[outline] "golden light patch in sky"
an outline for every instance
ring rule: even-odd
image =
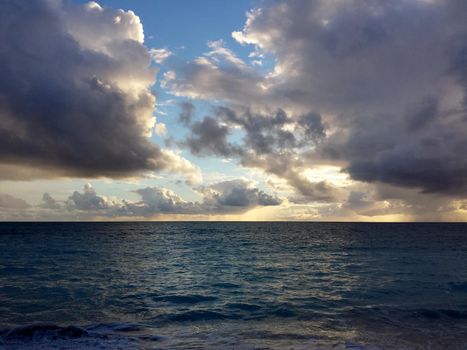
[[[314,182],[318,182],[325,181],[337,187],[343,187],[348,186],[354,183],[350,178],[348,174],[341,171],[341,168],[336,166],[319,166],[312,169],[309,169],[304,172],[304,174],[310,181]]]

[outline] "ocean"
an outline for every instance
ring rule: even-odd
[[[0,349],[300,349],[467,349],[467,224],[291,223],[245,223],[223,222],[133,223],[0,223]]]

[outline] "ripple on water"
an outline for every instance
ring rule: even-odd
[[[212,296],[208,296],[193,294],[195,295],[168,295],[158,296],[151,298],[155,301],[160,302],[167,302],[175,304],[194,304],[213,301],[217,300],[219,298]]]
[[[386,349],[396,349],[400,343],[407,348],[432,348],[436,349],[467,348],[467,268],[467,225],[432,224],[396,225],[387,224],[305,223],[95,223],[72,224],[0,224],[0,327],[7,327],[0,337],[0,350],[7,341],[9,349],[96,349],[139,348],[143,341],[154,341],[157,348],[221,348],[228,345],[232,349],[263,347],[278,349],[290,347],[309,349],[319,348],[314,341],[332,339],[337,349],[360,349],[366,338]],[[60,325],[19,330],[15,326],[38,321]],[[67,325],[77,325],[87,332],[73,338],[73,329],[63,329]],[[245,339],[245,330],[251,330],[251,338]],[[103,324],[94,328],[84,325]]]

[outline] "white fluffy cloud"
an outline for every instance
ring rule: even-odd
[[[149,50],[149,53],[151,57],[157,64],[161,64],[167,59],[174,54],[167,48],[163,48],[157,49],[153,48]]]

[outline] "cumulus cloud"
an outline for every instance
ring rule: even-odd
[[[133,203],[125,203],[125,210],[133,215],[148,216],[154,216],[160,214],[189,214],[202,215],[223,214],[242,213],[259,206],[276,206],[281,204],[281,200],[276,196],[268,194],[257,188],[253,187],[252,183],[244,180],[231,180],[218,183],[208,186],[202,186],[196,190],[201,194],[203,198],[201,202],[189,202],[184,200],[173,192],[167,189],[156,187],[147,187],[134,191],[141,196],[141,201]]]
[[[191,151],[195,155],[211,154],[227,156],[234,152],[233,148],[228,144],[227,137],[229,133],[229,129],[226,125],[221,125],[215,118],[208,116],[201,121],[197,121],[191,125],[191,135],[181,144],[187,146]]]
[[[253,138],[244,144],[261,152],[265,169],[275,159],[278,167],[297,157],[301,167],[313,168],[317,164],[337,164],[354,179],[368,183],[387,184],[440,195],[461,196],[467,193],[467,138],[467,71],[465,62],[467,30],[467,6],[464,0],[440,1],[396,1],[318,0],[306,1],[266,1],[263,7],[250,12],[244,28],[232,34],[239,44],[252,46],[252,56],[273,57],[274,68],[265,74],[244,63],[220,42],[210,45],[207,53],[167,76],[165,86],[177,95],[223,101],[230,109],[248,108],[255,114],[272,114],[279,109],[285,111],[290,125],[284,131],[297,128],[300,115],[320,115],[323,128],[314,126],[304,133],[311,136],[306,153],[293,147],[294,139],[285,132],[281,139],[276,131],[273,137],[265,133],[253,134],[254,125],[241,125]],[[277,152],[277,142],[282,142],[290,152]],[[274,130],[275,119],[269,117],[267,130]],[[300,174],[295,180],[297,185],[304,181]],[[259,158],[255,156],[252,163],[257,164]]]
[[[221,41],[207,43],[209,51],[205,54],[190,62],[176,71],[172,70],[165,73],[162,81],[161,86],[169,90],[176,95],[194,98],[227,100],[231,102],[246,101],[250,101],[259,95],[258,91],[261,90],[262,77],[253,68],[249,66],[243,61],[232,51],[224,47],[226,45]]]
[[[132,12],[102,7],[95,2],[79,5],[66,1],[41,0],[37,1],[7,1],[0,3],[0,94],[0,162],[9,169],[1,177],[18,178],[29,177],[76,176],[92,177],[99,176],[128,176],[145,171],[160,170],[186,170],[187,166],[173,165],[173,161],[181,161],[148,140],[156,122],[153,114],[156,99],[150,89],[155,81],[156,69],[151,67],[151,54],[144,45],[143,27],[138,17]]]
[[[308,220],[312,219],[329,220],[384,220],[389,219],[429,221],[463,220],[467,211],[467,200],[448,201],[436,194],[422,194],[413,189],[409,190],[389,185],[382,185],[371,188],[367,186],[354,187],[341,202],[321,203],[313,207],[299,201],[295,203],[285,202],[275,195],[266,192],[256,187],[252,182],[240,179],[219,182],[195,188],[201,197],[201,201],[187,201],[169,189],[160,187],[145,187],[131,191],[139,196],[139,200],[111,198],[98,194],[90,184],[86,184],[81,191],[75,191],[64,200],[57,200],[48,193],[44,193],[41,204],[32,205],[21,199],[10,195],[0,194],[0,220],[90,220],[97,219],[114,220],[123,219],[127,220],[177,218],[189,217],[206,218],[213,215],[243,214],[255,208],[270,207],[274,214],[271,219],[291,219]]]
[[[104,197],[97,195],[94,189],[91,184],[86,184],[83,189],[83,193],[77,192],[79,191],[74,191],[72,195],[67,200],[66,204],[69,209],[73,209],[87,211],[95,211],[99,210],[108,209],[114,207],[114,203],[110,202]]]
[[[320,115],[316,113],[311,113],[295,116],[291,116],[279,109],[269,114],[255,113],[248,109],[234,109],[226,107],[216,107],[213,116],[207,116],[200,120],[190,123],[194,113],[194,107],[190,104],[190,118],[186,118],[185,124],[190,127],[190,135],[183,141],[178,144],[187,147],[194,155],[212,155],[230,158],[237,158],[243,167],[256,168],[285,180],[298,194],[291,198],[294,202],[313,201],[332,201],[334,197],[332,186],[324,181],[314,181],[306,176],[307,163],[303,159],[306,152],[320,144],[326,135],[326,131]],[[231,137],[234,130],[241,130],[242,136]],[[186,106],[182,106],[181,116],[186,114]]]
[[[156,123],[155,127],[155,131],[157,135],[162,136],[166,135],[167,131],[166,125],[163,123]]]
[[[139,214],[143,216],[149,216],[164,213],[169,213],[186,214],[194,211],[194,204],[190,202],[186,202],[172,191],[164,188],[154,187],[145,187],[134,191],[141,196],[141,201],[135,204],[128,204],[127,206],[133,214]]]
[[[196,190],[202,197],[201,201],[194,202],[185,200],[171,190],[160,187],[146,187],[132,191],[140,196],[140,200],[135,201],[123,199],[112,199],[98,194],[91,184],[85,184],[82,191],[74,191],[65,201],[58,201],[49,194],[44,192],[41,204],[34,207],[21,200],[8,195],[0,195],[0,207],[7,206],[11,209],[30,209],[38,218],[89,219],[100,217],[105,218],[151,218],[170,214],[181,215],[205,215],[228,214],[240,214],[248,211],[256,207],[267,206],[278,206],[282,202],[277,196],[269,194],[253,186],[251,182],[241,179],[215,183],[209,186],[200,186]]]
[[[217,183],[207,187],[202,187],[200,190],[204,197],[204,200],[202,206],[213,212],[226,212],[249,209],[258,206],[275,206],[281,204],[281,200],[275,196],[268,194],[257,188],[252,187],[252,184],[244,180],[230,180]]]
[[[163,48],[157,49],[153,48],[149,50],[149,53],[151,57],[157,64],[161,64],[162,63],[168,58],[174,54],[167,48]]]
[[[27,202],[22,199],[18,198],[15,197],[8,194],[2,193],[0,193],[0,208],[7,209],[27,209],[31,207]]]
[[[202,180],[202,176],[200,168],[181,156],[181,155],[171,150],[163,150],[164,157],[160,160],[164,170],[171,171],[171,172],[183,174],[186,180],[187,184],[191,184],[189,185],[200,183]]]
[[[61,208],[61,205],[48,193],[44,193],[42,199],[42,204],[40,205],[42,208],[56,210]]]
[[[26,201],[22,199],[12,195],[4,193],[0,193],[0,221],[20,221],[28,219],[34,219],[35,208]]]

